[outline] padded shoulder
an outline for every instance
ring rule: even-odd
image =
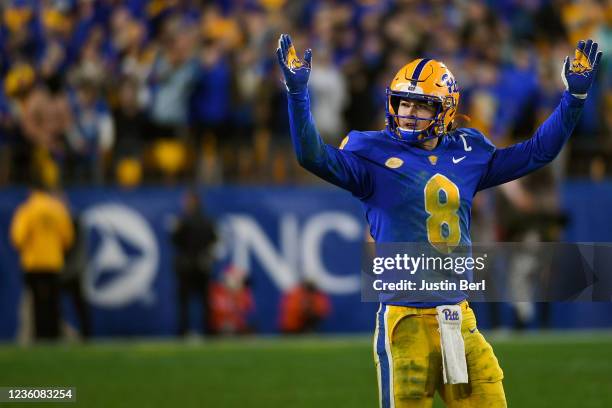
[[[380,131],[361,131],[351,130],[348,134],[342,141],[339,147],[340,150],[344,150],[356,153],[357,154],[367,156],[367,152],[375,146],[377,142],[380,143],[382,136]]]

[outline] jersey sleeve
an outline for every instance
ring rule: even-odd
[[[550,116],[540,126],[531,138],[523,142],[499,150],[487,140],[488,144],[492,147],[492,152],[487,166],[478,184],[478,191],[517,179],[542,167],[550,162],[557,156],[568,139],[577,123],[585,101],[574,97],[565,91],[560,103]]]
[[[310,109],[310,103],[308,91],[297,93],[288,93],[288,106],[291,136],[297,159],[301,166],[323,179],[349,191],[358,198],[363,199],[369,196],[372,191],[372,182],[371,175],[364,161],[352,152],[331,146],[323,142],[316,128]]]

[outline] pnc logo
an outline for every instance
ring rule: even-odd
[[[125,205],[116,203],[107,203],[88,208],[84,213],[84,226],[88,242],[89,259],[84,284],[86,296],[95,305],[112,308],[119,307],[138,301],[150,304],[154,301],[153,285],[159,265],[159,249],[155,235],[148,221],[137,211]]]
[[[251,271],[254,264],[259,265],[279,290],[286,291],[295,286],[301,280],[306,278],[314,282],[324,291],[330,294],[342,295],[360,292],[360,278],[354,274],[337,274],[324,263],[325,242],[332,234],[348,242],[359,242],[363,235],[363,226],[353,215],[337,211],[325,211],[299,221],[295,214],[287,213],[280,215],[277,234],[278,242],[270,237],[268,233],[253,215],[236,213],[228,214],[219,225],[224,244],[219,247],[217,255],[244,270]]]

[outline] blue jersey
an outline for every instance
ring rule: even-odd
[[[391,137],[387,130],[373,131],[351,131],[338,149],[323,143],[316,129],[309,107],[308,91],[288,96],[291,133],[297,157],[301,165],[318,176],[348,191],[361,200],[372,237],[377,242],[445,242],[451,245],[470,245],[471,200],[478,191],[516,179],[541,167],[555,158],[570,135],[579,117],[584,101],[565,92],[558,107],[529,140],[499,150],[477,129],[461,128],[446,134],[433,150],[427,150],[401,142]],[[420,307],[431,307],[437,304],[400,302],[395,304]],[[455,303],[463,299],[454,297],[441,303]]]

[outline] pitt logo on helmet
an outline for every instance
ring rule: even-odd
[[[441,62],[427,58],[421,58],[408,63],[400,69],[389,86],[386,90],[386,118],[388,133],[398,140],[410,143],[418,143],[441,136],[451,130],[453,121],[457,112],[460,94],[458,88],[457,82],[448,68]],[[426,104],[434,108],[434,113],[432,117],[421,117],[414,115],[399,115],[400,102],[404,99]],[[400,119],[408,119],[413,125],[412,130],[400,127]],[[427,126],[422,129],[417,129],[419,121],[427,121]]]

